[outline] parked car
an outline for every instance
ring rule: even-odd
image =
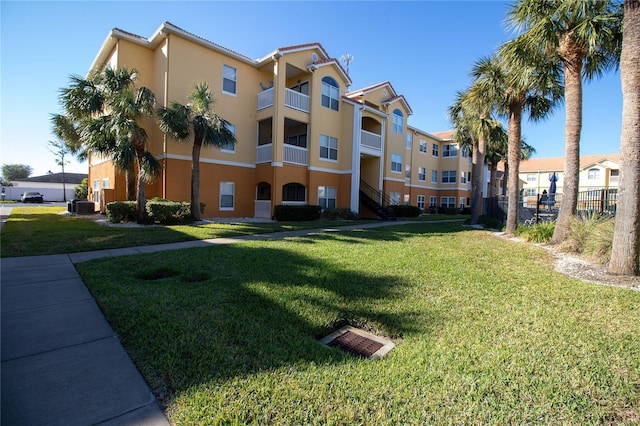
[[[26,192],[22,194],[21,199],[22,202],[25,203],[31,202],[32,203],[43,203],[43,195],[38,192]]]

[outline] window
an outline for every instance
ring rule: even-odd
[[[231,142],[229,143],[221,144],[220,148],[222,151],[234,153],[235,151],[235,143]],[[236,128],[234,124],[227,123],[226,126],[229,131],[235,136],[236,132]]]
[[[411,165],[409,164],[405,164],[405,177],[406,179],[410,179],[411,177]]]
[[[318,205],[324,210],[328,208],[336,208],[336,193],[337,191],[335,187],[331,187],[319,186],[318,189]]]
[[[433,207],[437,206],[437,197],[435,196],[430,196],[430,206]]]
[[[404,194],[403,199],[405,205],[409,205],[410,201],[410,194]]]
[[[418,176],[419,181],[426,181],[426,169],[422,167],[419,167]]]
[[[462,171],[461,174],[461,178],[460,182],[463,183],[463,184],[467,182],[466,177],[466,172]]]
[[[236,95],[237,76],[237,72],[235,68],[223,64],[223,81],[222,90],[224,93]]]
[[[466,197],[460,197],[459,200],[459,208],[462,209],[465,207],[466,203]]]
[[[537,175],[535,174],[527,174],[526,178],[527,180],[527,182],[536,182],[537,180]]]
[[[402,134],[403,132],[404,122],[404,118],[402,113],[398,108],[393,111],[392,132]]]
[[[454,170],[452,171],[443,171],[442,174],[442,183],[455,183],[456,181],[456,171]],[[454,203],[455,205],[455,200]]]
[[[290,87],[290,90],[298,92],[307,95],[309,94],[309,83],[310,82],[307,81],[300,83]]]
[[[321,101],[322,105],[333,110],[338,111],[339,99],[339,86],[335,80],[331,77],[326,76],[322,80],[322,88]]]
[[[588,170],[588,179],[591,180],[596,180],[600,178],[600,169],[596,168],[592,168]]]
[[[391,164],[391,171],[394,172],[401,173],[402,169],[402,157],[400,154],[392,153]]]
[[[432,156],[437,157],[438,157],[439,153],[439,145],[438,145],[434,143],[432,149]]]
[[[418,195],[417,198],[417,206],[420,210],[424,210],[425,208],[425,196],[423,195]]]
[[[286,143],[290,145],[297,146],[303,148],[307,148],[307,136],[306,134],[303,134],[299,135],[292,135],[288,137]]]
[[[455,197],[441,197],[441,207],[446,208],[454,208],[456,207],[455,203],[456,199]]]
[[[406,147],[407,149],[411,149],[412,147],[412,133],[410,132],[409,131],[406,135]]]
[[[470,182],[471,182],[471,172],[467,172],[467,181]]]
[[[469,157],[469,150],[467,146],[462,146],[461,153],[462,151],[462,157],[465,158]]]
[[[610,171],[610,176],[613,178],[618,178],[619,176],[619,169],[613,169],[611,170]]]
[[[100,201],[99,195],[100,193],[100,181],[99,179],[95,179],[93,182],[93,202],[95,203],[99,203]]]
[[[332,137],[324,135],[320,135],[320,158],[330,160],[337,160],[338,150],[338,140]]]
[[[400,203],[400,199],[401,195],[400,192],[392,192],[389,194],[390,198],[390,204],[393,205],[399,205]]]
[[[306,188],[302,185],[298,183],[291,183],[283,186],[283,202],[306,202]]]
[[[431,173],[431,182],[433,183],[437,183],[438,181],[438,174],[437,170],[432,170]]]
[[[421,139],[419,143],[419,152],[424,153],[428,152],[427,151],[427,143],[426,141]]]
[[[536,189],[534,188],[530,188],[525,190],[525,196],[535,196],[536,194]]]
[[[220,182],[220,210],[234,210],[234,186],[235,186],[233,182]]]
[[[104,178],[102,181],[102,188],[104,189],[108,189],[109,187],[109,178]]]
[[[457,157],[457,154],[458,150],[457,145],[453,144],[448,144],[443,146],[443,157]]]

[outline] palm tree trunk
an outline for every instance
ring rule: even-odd
[[[482,208],[482,191],[483,171],[486,152],[486,139],[483,134],[478,141],[474,141],[472,159],[472,188],[471,211],[471,225],[478,224]]]
[[[579,183],[580,151],[580,137],[582,125],[582,54],[574,53],[571,47],[562,46],[571,42],[562,40],[560,49],[565,59],[563,60],[565,91],[566,117],[565,126],[565,159],[562,198],[558,217],[553,236],[550,243],[555,244],[565,240],[570,226],[570,219],[576,214]]]
[[[640,0],[626,0],[623,24],[623,47],[621,56],[620,69],[623,97],[622,124],[620,152],[621,164],[617,209],[611,257],[609,268],[609,273],[628,275],[640,275],[639,261],[640,253]]]
[[[511,106],[508,121],[508,147],[509,181],[507,186],[508,192],[508,203],[507,214],[506,233],[511,234],[515,231],[518,222],[519,180],[519,166],[521,154],[521,132],[522,110],[522,104]]]
[[[147,222],[146,221],[147,216],[146,211],[146,183],[143,178],[143,173],[142,166],[139,166],[137,182],[137,197],[136,201],[137,211],[137,222],[142,224]],[[138,157],[138,164],[141,165],[141,159],[142,158]]]
[[[493,161],[488,164],[488,167],[490,175],[489,182],[488,197],[491,198],[495,198],[496,196],[496,191],[497,169],[497,162]]]
[[[127,201],[134,201],[137,199],[136,194],[136,175],[134,165],[133,165],[125,171],[126,185],[126,197]]]
[[[191,186],[191,205],[190,203],[191,214],[195,220],[201,220],[200,209],[199,182],[200,170],[200,161],[199,161],[201,149],[202,144],[194,141],[192,149],[192,163]]]

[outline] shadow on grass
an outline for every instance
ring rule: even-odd
[[[242,244],[176,251],[112,259],[102,259],[78,265],[78,269],[125,346],[159,399],[166,405],[180,393],[198,384],[244,376],[302,363],[342,363],[351,356],[322,346],[316,341],[346,321],[398,340],[408,333],[428,334],[435,324],[441,324],[445,315],[438,312],[412,312],[408,284],[392,274],[372,273],[356,264],[368,259],[344,260],[350,248],[379,241],[401,240],[410,236],[427,233],[442,234],[444,224],[428,229],[420,224],[392,229],[323,234],[297,238],[289,242]],[[298,242],[303,240],[310,244],[325,245],[319,250],[309,254]],[[459,226],[449,226],[450,233],[460,230]]]

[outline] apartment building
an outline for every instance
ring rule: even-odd
[[[185,104],[195,83],[207,82],[215,97],[215,111],[230,123],[238,142],[233,146],[218,148],[203,147],[201,154],[200,198],[206,205],[203,217],[272,217],[275,206],[281,204],[317,204],[323,207],[346,207],[363,216],[375,214],[362,201],[366,196],[381,204],[413,204],[424,210],[431,206],[459,207],[469,205],[471,162],[467,151],[452,142],[408,125],[412,110],[404,96],[396,92],[389,81],[353,91],[346,90],[353,83],[337,59],[331,57],[319,42],[279,48],[255,60],[206,40],[165,21],[149,39],[117,29],[110,31],[90,69],[106,66],[134,68],[139,72],[139,84],[152,89],[160,105],[168,105],[172,100]],[[162,162],[162,176],[147,187],[147,196],[188,201],[190,194],[191,144],[177,142],[164,134],[153,121],[144,124],[149,136],[149,151]],[[125,178],[108,159],[92,156],[89,160],[90,197],[98,204],[125,199]]]
[[[537,195],[550,188],[550,176],[554,174],[557,178],[556,187],[559,201],[563,192],[564,176],[564,157],[556,158],[538,158],[521,161],[519,169],[519,178],[525,205],[535,206]],[[611,190],[618,190],[620,154],[602,154],[600,155],[588,155],[580,157],[579,192],[584,193],[591,193],[595,196],[599,196],[599,192],[604,189]]]

